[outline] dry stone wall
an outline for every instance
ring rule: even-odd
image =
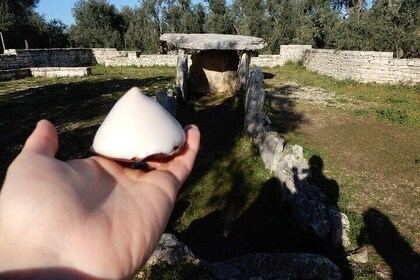
[[[134,55],[135,52],[127,52],[126,54],[118,55],[120,56],[108,58],[104,60],[103,64],[108,67],[127,66],[136,66],[140,67],[145,66],[171,66],[175,67],[177,64],[177,54],[171,55],[163,55],[159,54],[151,55]],[[97,62],[100,63],[102,62]]]
[[[393,52],[340,51],[332,50],[313,49],[304,53],[302,59],[303,64],[310,69],[337,79],[350,79],[362,82],[392,83],[405,82],[420,82],[420,59],[393,59]]]
[[[296,62],[301,62],[309,69],[335,78],[341,80],[346,79],[350,79],[365,83],[375,82],[378,83],[390,83],[392,84],[401,82],[414,83],[420,82],[420,59],[395,59],[392,52],[356,51],[347,51],[318,49],[314,49],[309,45],[288,45],[286,46],[281,46],[279,55],[262,55],[252,58],[251,64],[262,67],[270,67],[281,66],[289,61]]]
[[[28,50],[22,49],[10,49],[5,51],[5,54],[0,55],[0,70],[5,70],[36,67],[75,67],[91,65],[94,58],[92,51],[92,49],[32,49]]]
[[[394,59],[392,52],[375,52],[327,50],[323,49],[314,49],[309,45],[281,45],[279,55],[262,55],[251,58],[251,64],[262,67],[273,67],[283,65],[289,61],[296,62],[301,61],[307,68],[338,79],[352,79],[360,82],[393,83],[405,82],[410,83],[420,83],[420,59]],[[0,55],[0,71],[4,72],[13,69],[19,69],[37,67],[75,67],[91,65],[97,63],[109,66],[173,66],[177,66],[177,54],[159,55],[142,55],[137,51],[121,51],[111,48],[97,48],[91,49],[71,48],[69,49],[32,49],[28,50],[16,49],[11,49]],[[12,73],[1,73],[8,76]]]

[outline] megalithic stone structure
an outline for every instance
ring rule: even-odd
[[[187,91],[201,95],[210,93],[229,92],[245,92],[247,82],[249,75],[249,69],[251,54],[257,54],[257,51],[265,47],[267,43],[261,38],[249,36],[218,34],[184,34],[166,33],[161,36],[160,40],[164,41],[178,48],[177,79],[177,86],[185,98],[188,94]],[[186,52],[192,52],[190,70],[186,69],[188,63]]]

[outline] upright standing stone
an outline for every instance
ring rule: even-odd
[[[187,88],[188,82],[188,57],[185,53],[185,49],[181,49],[178,51],[177,66],[177,74],[176,85],[178,89],[179,89],[181,93],[183,98],[186,98],[188,94],[188,86]]]
[[[249,69],[250,61],[251,57],[249,52],[245,51],[242,55],[239,63],[238,72],[238,77],[237,92],[241,93],[246,91],[246,87],[249,76]]]
[[[245,111],[244,130],[248,135],[256,137],[263,129],[265,119],[265,115],[262,111],[264,105],[265,97],[265,91],[263,87],[264,76],[260,67],[256,67],[250,79],[245,98]]]

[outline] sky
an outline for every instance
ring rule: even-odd
[[[54,19],[59,19],[68,26],[74,23],[74,21],[71,10],[73,8],[74,4],[78,0],[40,0],[37,8],[36,9],[37,12],[45,17],[48,21]],[[129,7],[139,6],[140,0],[108,0],[109,4],[114,4],[119,10],[123,6],[131,6]],[[192,3],[203,2],[196,0]]]

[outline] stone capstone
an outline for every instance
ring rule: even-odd
[[[186,34],[166,33],[161,36],[160,40],[171,44],[176,47],[180,49],[203,50],[248,50],[253,51],[263,49],[267,45],[265,41],[261,38],[249,36],[235,35],[205,33],[207,34]]]

